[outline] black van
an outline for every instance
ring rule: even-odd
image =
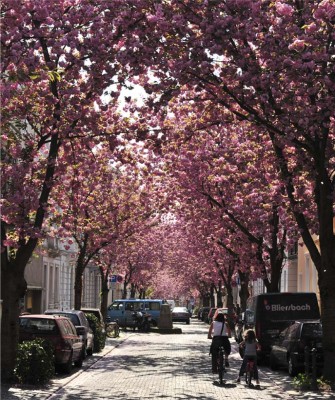
[[[260,361],[269,356],[271,351],[271,347],[282,331],[289,326],[296,320],[316,320],[320,319],[320,312],[316,294],[311,292],[303,292],[299,293],[265,293],[249,298],[247,302],[247,308],[244,315],[244,329],[254,329],[261,348],[259,355]]]

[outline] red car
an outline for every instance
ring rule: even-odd
[[[228,312],[228,308],[225,307],[221,308],[214,307],[210,309],[210,311],[208,315],[209,323],[211,323],[217,316],[220,313],[226,314],[228,316],[232,317],[232,315],[229,315]]]
[[[82,354],[82,341],[80,336],[81,332],[77,332],[72,322],[68,318],[61,316],[32,314],[28,315],[23,315],[19,317],[19,338],[20,342],[41,338],[45,339],[52,343],[54,348],[55,366],[56,370],[61,370],[67,373],[71,372],[73,362],[76,367],[81,367],[83,361]]]

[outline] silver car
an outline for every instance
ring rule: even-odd
[[[190,319],[191,315],[187,308],[185,307],[174,307],[172,311],[172,322],[185,322],[186,324],[190,324]]]

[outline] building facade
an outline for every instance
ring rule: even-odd
[[[48,237],[34,254],[25,270],[25,277],[27,284],[27,291],[25,296],[21,301],[21,310],[32,313],[42,313],[47,309],[72,309],[74,304],[75,261],[77,252],[74,244],[66,249],[62,243],[56,238]],[[83,307],[100,307],[100,302],[101,282],[99,269],[95,265],[90,265],[85,269],[83,277],[83,290],[82,303]]]

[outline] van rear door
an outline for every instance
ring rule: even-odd
[[[107,313],[109,321],[114,321],[118,320],[120,326],[124,326],[125,322],[124,307],[124,303],[121,299],[121,301],[114,301],[108,308],[108,309]]]

